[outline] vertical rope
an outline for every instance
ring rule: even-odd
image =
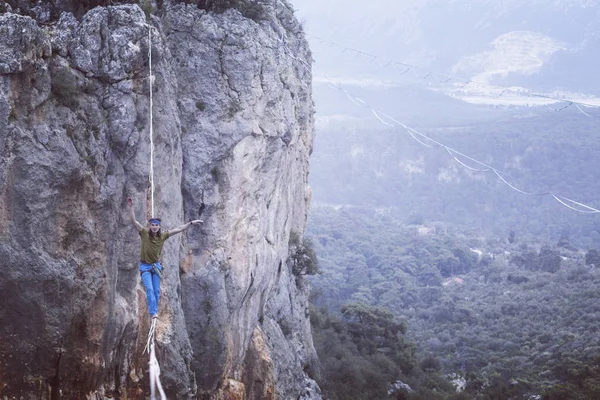
[[[152,27],[148,25],[148,37],[149,47],[148,51],[149,65],[149,125],[150,147],[150,174],[151,196],[151,217],[155,217],[154,200],[154,193],[155,189],[154,182],[154,165],[153,120],[153,83],[154,77],[152,71]],[[150,393],[150,400],[156,400],[156,389],[158,388],[161,400],[166,400],[166,396],[160,381],[160,369],[155,352],[155,344],[156,318],[152,318],[152,321],[145,350],[150,353],[149,367]]]
[[[160,381],[160,369],[155,353],[155,345],[153,344],[151,345],[150,364],[150,369],[151,391],[151,399],[155,399],[155,389],[157,388],[160,395],[161,400],[166,400],[166,395]]]
[[[153,161],[154,154],[153,133],[153,83],[154,77],[152,73],[152,31],[151,26],[148,31],[149,43],[148,55],[149,59],[149,98],[150,102],[149,107],[149,125],[150,147],[150,175],[151,197],[151,217],[155,217],[154,202],[154,191],[155,189],[154,184]]]
[[[150,352],[149,369],[150,397],[151,400],[156,400],[156,389],[158,389],[160,396],[161,400],[166,400],[166,396],[164,390],[160,381],[160,369],[158,361],[156,357],[155,350],[155,345],[154,343],[155,339],[156,323],[157,319],[153,318],[150,329],[146,346],[144,350]]]

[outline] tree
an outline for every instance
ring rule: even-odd
[[[510,230],[508,238],[509,243],[511,244],[515,243],[516,238],[515,237],[516,235],[514,230]]]
[[[540,270],[553,273],[557,272],[560,268],[561,260],[559,253],[547,247],[543,247],[540,251],[538,258],[538,266]]]
[[[405,343],[402,335],[406,332],[406,324],[397,321],[389,311],[379,307],[373,307],[360,303],[353,303],[345,306],[343,310],[343,319],[327,313],[325,309],[311,309],[311,321],[315,343],[321,366],[321,375],[318,382],[326,398],[333,400],[387,399],[389,386],[407,378],[401,374],[411,372],[415,364],[414,357],[415,346]]]
[[[440,286],[442,282],[443,278],[438,269],[428,264],[423,264],[420,268],[418,275],[418,284],[425,286]]]
[[[300,239],[299,233],[295,231],[291,231],[290,235],[289,244],[291,255],[292,267],[292,271],[296,276],[307,275],[314,275],[320,273],[320,271],[317,257],[312,240],[305,238]]]
[[[589,265],[600,266],[600,253],[599,251],[595,249],[591,249],[586,253],[585,260],[586,265]]]
[[[397,338],[402,334],[406,333],[406,323],[397,321],[392,313],[387,308],[372,306],[362,303],[349,303],[343,306],[341,310],[342,314],[349,323],[350,329],[354,328],[356,334],[366,337],[382,336],[386,338]]]

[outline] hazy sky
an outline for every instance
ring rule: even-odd
[[[419,83],[425,87],[476,103],[501,104],[523,104],[523,96],[498,96],[502,91],[490,87],[470,85],[457,93],[456,88],[464,85],[463,81],[452,79],[442,88],[438,83],[446,81],[445,74],[494,86],[528,89],[536,92],[557,93],[570,98],[596,97],[600,88],[596,78],[596,65],[600,64],[600,0],[557,0],[553,1],[531,0],[373,0],[367,3],[356,0],[291,0],[299,19],[304,23],[315,59],[314,70],[317,82],[324,75],[346,83],[364,85],[403,85]],[[396,62],[413,65],[408,72]],[[372,58],[354,51],[356,50],[377,56]]]

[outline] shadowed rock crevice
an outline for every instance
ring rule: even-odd
[[[48,383],[50,387],[50,400],[56,400],[60,399],[60,363],[62,354],[59,350],[57,357],[56,364],[56,374],[48,378]]]

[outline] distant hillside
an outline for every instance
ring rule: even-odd
[[[387,209],[400,218],[418,217],[429,222],[438,221],[473,232],[492,232],[503,236],[513,229],[520,235],[541,236],[555,240],[565,233],[584,248],[600,241],[600,221],[597,215],[584,215],[568,209],[549,196],[528,196],[515,191],[490,172],[475,172],[462,166],[444,148],[426,147],[417,142],[405,131],[397,128],[378,129],[319,130],[312,159],[310,180],[314,194],[313,203]],[[504,178],[517,188],[531,193],[552,192],[600,209],[600,181],[596,178],[600,167],[600,147],[597,137],[598,119],[587,117],[572,108],[560,112],[544,111],[531,115],[514,115],[498,120],[432,129],[425,127],[421,131],[440,142],[498,169]],[[462,157],[460,161],[474,168],[482,167]]]
[[[421,364],[437,366],[436,370],[449,374],[456,373],[467,380],[463,399],[540,399],[555,400],[600,398],[600,331],[597,326],[600,316],[600,259],[598,252],[580,250],[571,245],[565,236],[559,242],[530,241],[515,234],[492,238],[464,234],[441,224],[428,224],[418,218],[401,221],[391,215],[357,208],[334,209],[316,207],[311,212],[309,230],[319,257],[322,275],[312,281],[318,305],[337,311],[348,302],[387,308],[408,323],[407,337],[416,343]]]

